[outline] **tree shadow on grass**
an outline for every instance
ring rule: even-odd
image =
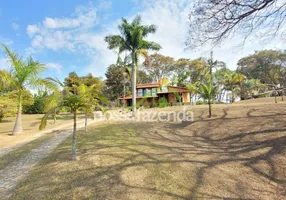
[[[40,165],[36,172],[38,176],[34,176],[27,182],[22,183],[25,198],[35,199],[45,194],[49,197],[68,197],[82,199],[205,199],[221,199],[230,200],[239,199],[243,200],[252,199],[281,199],[286,198],[285,190],[286,178],[284,173],[285,159],[286,129],[282,128],[284,122],[279,115],[255,116],[252,111],[244,117],[240,117],[235,120],[228,119],[228,110],[223,110],[220,118],[208,119],[201,118],[200,121],[183,126],[175,123],[148,123],[105,125],[91,128],[88,134],[82,133],[78,134],[78,161],[67,161],[70,157],[70,139],[65,142],[58,150]],[[246,124],[241,130],[236,130],[236,123],[242,124],[248,121],[258,119],[259,123],[250,125]],[[274,121],[279,124],[267,129],[262,127],[265,120]],[[254,130],[257,126],[261,126],[260,130]],[[223,125],[231,128],[222,129]]]

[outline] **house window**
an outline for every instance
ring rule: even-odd
[[[147,88],[145,94],[145,96],[151,96],[151,89]]]
[[[168,92],[168,90],[167,86],[162,86],[161,88],[161,92]]]
[[[143,96],[143,89],[138,89],[137,96]]]
[[[152,88],[152,95],[150,96],[156,96],[157,94],[157,88]]]

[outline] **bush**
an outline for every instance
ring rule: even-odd
[[[10,117],[14,117],[16,115],[17,111],[17,100],[13,98],[12,99],[10,95],[5,94],[4,96],[0,96],[0,121],[4,119],[5,118]]]
[[[4,114],[2,110],[0,110],[0,123],[4,117]]]
[[[159,100],[159,108],[163,108],[168,106],[169,105],[167,99],[164,97],[160,97]]]
[[[44,112],[44,106],[45,108],[44,101],[44,96],[34,95],[33,100],[34,98],[34,100],[33,104],[29,105],[23,106],[23,113],[26,114],[43,114]]]
[[[203,105],[207,104],[207,102],[200,100],[199,99],[196,103],[196,105]]]
[[[158,105],[154,97],[153,96],[152,101],[151,107],[153,108],[158,106]]]

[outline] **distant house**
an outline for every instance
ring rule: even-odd
[[[164,85],[157,83],[152,83],[148,84],[137,84],[136,87],[137,92],[135,93],[137,94],[136,101],[137,103],[143,99],[142,105],[146,106],[150,106],[155,101],[158,105],[159,98],[164,97],[166,98],[169,103],[173,103],[173,104],[177,102],[176,96],[181,98],[182,103],[189,103],[190,101],[190,95],[188,89],[183,87],[170,86]],[[121,97],[119,98],[124,105],[127,106],[131,106],[132,104],[132,95],[127,95],[129,96],[125,96],[125,98]]]

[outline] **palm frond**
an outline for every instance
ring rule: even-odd
[[[58,105],[60,106],[56,106],[52,108],[48,111],[47,111],[43,117],[42,118],[39,128],[39,130],[42,130],[46,128],[47,122],[48,117],[53,113],[55,109],[62,107],[62,105]]]
[[[140,43],[140,49],[149,50],[154,50],[156,51],[161,49],[161,47],[158,43],[144,40],[141,40]]]

